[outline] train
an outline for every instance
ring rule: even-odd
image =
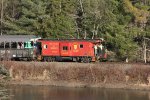
[[[79,62],[83,62],[85,63],[99,61],[106,60],[107,58],[107,49],[104,44],[105,43],[104,39],[100,38],[101,39],[44,39],[40,37],[37,37],[33,35],[3,35],[5,36],[0,36],[0,60],[33,60],[40,61],[51,62],[58,61],[58,59],[64,59],[69,58],[73,61]]]
[[[105,42],[101,39],[97,39],[93,40],[89,39],[65,39],[60,40],[44,39],[39,39],[37,42],[37,46],[36,51],[37,59],[41,61],[45,61],[50,62],[56,61],[56,58],[61,57],[61,58],[65,58],[69,57],[73,59],[72,60],[79,62],[90,62],[98,60],[105,59],[107,58],[106,49],[103,45],[102,42]]]

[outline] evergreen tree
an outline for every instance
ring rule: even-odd
[[[21,0],[21,3],[20,8],[21,6],[20,16],[17,20],[14,18],[9,18],[10,21],[7,23],[5,24],[11,29],[10,33],[17,34],[34,34],[39,35],[43,37],[53,37],[58,38],[64,36],[69,36],[74,37],[74,35],[73,33],[75,32],[74,25],[74,20],[68,15],[72,12],[66,12],[71,8],[66,8],[67,2],[65,1],[62,2],[61,0]],[[10,22],[11,20],[11,24]]]
[[[142,37],[150,37],[150,0],[4,0],[3,7],[3,11],[2,9],[2,5],[0,5],[0,10],[4,13],[1,12],[1,18],[4,20],[1,20],[1,29],[4,34],[33,34],[48,38],[60,38],[58,39],[67,38],[88,38],[92,39],[97,38],[104,38],[107,42],[108,51],[112,51],[116,53],[116,57],[120,59],[133,58],[137,51],[140,46],[138,42],[142,40],[141,36]]]

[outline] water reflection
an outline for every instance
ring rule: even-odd
[[[143,91],[139,91],[133,90],[131,91],[127,90],[109,89],[102,89],[96,88],[92,89],[88,88],[68,88],[58,87],[42,86],[12,86],[14,87],[9,87],[9,95],[15,95],[11,97],[11,100],[150,100],[150,92]]]

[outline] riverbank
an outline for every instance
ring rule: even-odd
[[[131,64],[117,63],[113,63],[87,64],[80,63],[58,62],[51,63],[39,62],[0,62],[0,63],[4,65],[7,70],[8,68],[11,79],[10,82],[11,85],[49,85],[53,86],[74,87],[89,87],[110,88],[114,88],[129,89],[150,90],[150,65],[138,64]]]
[[[76,83],[72,82],[74,83],[68,82],[61,82],[55,81],[57,82],[46,81],[42,82],[44,81],[37,81],[29,80],[26,80],[22,81],[10,81],[13,82],[9,85],[14,86],[18,85],[17,86],[19,85],[22,86],[26,85],[24,86],[49,86],[60,87],[64,87],[79,88],[96,88],[111,89],[118,89],[133,90],[140,90],[149,91],[150,89],[150,85],[144,84],[132,84],[116,83],[107,83],[103,84],[105,83],[93,84],[80,83]]]

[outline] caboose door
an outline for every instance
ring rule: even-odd
[[[68,57],[72,55],[70,55],[71,51],[71,47],[69,43],[70,42],[61,42],[60,45],[60,53],[62,57]]]

